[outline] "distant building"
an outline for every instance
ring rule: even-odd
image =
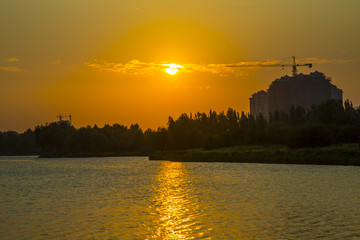
[[[252,95],[250,99],[250,114],[257,116],[261,113],[268,119],[270,113],[272,113],[277,110],[288,113],[292,105],[293,107],[299,106],[308,109],[313,105],[317,105],[326,100],[331,99],[335,99],[343,102],[343,91],[331,83],[331,79],[327,77],[322,73],[316,71],[308,75],[300,74],[292,77],[286,76],[277,79],[271,83],[267,92],[262,90]]]
[[[266,91],[262,90],[260,92],[254,93],[250,99],[250,113],[254,115],[255,116],[257,116],[261,114],[266,118],[268,118],[269,111],[268,106],[268,94]]]
[[[60,125],[61,124],[66,124],[70,126],[72,125],[72,117],[71,113],[69,116],[64,116],[60,114],[56,117],[59,119],[56,123]],[[68,120],[63,119],[65,118],[68,118]]]

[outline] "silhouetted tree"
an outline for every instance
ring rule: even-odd
[[[290,132],[289,131],[288,146],[298,148],[301,147],[322,147],[326,146],[331,145],[334,141],[332,133],[328,128],[321,124],[315,124],[306,124],[302,125],[292,128]]]
[[[255,116],[242,112],[240,114],[230,107],[225,113],[210,110],[208,114],[199,112],[192,114],[183,113],[176,119],[169,117],[167,127],[161,127],[156,130],[147,129],[144,133],[138,124],[133,124],[128,127],[120,124],[106,125],[101,128],[96,125],[84,127],[77,129],[67,123],[57,122],[35,127],[34,131],[28,130],[21,134],[12,131],[0,132],[0,154],[31,154],[43,152],[58,154],[67,153],[88,155],[102,153],[114,153],[145,152],[160,150],[168,150],[198,148],[210,149],[243,144],[283,144],[293,147],[320,147],[335,143],[360,142],[360,107],[355,108],[348,99],[342,105],[340,101],[328,100],[307,110],[297,106],[291,107],[288,114],[277,111],[270,113],[268,121],[262,114]]]
[[[45,151],[58,153],[68,151],[69,143],[71,139],[76,131],[74,127],[64,122],[55,122],[49,124],[45,126],[39,126],[35,128],[36,139],[38,143]]]

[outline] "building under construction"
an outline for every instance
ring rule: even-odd
[[[72,115],[70,114],[67,116],[65,116],[60,114],[56,117],[59,119],[56,123],[59,125],[62,124],[66,124],[70,126],[72,125]],[[67,118],[69,119],[66,119]]]
[[[327,77],[321,72],[316,71],[307,75],[294,73],[292,77],[288,76],[284,76],[272,82],[267,91],[262,90],[256,93],[254,93],[250,99],[250,114],[257,116],[261,113],[265,118],[269,119],[269,113],[272,113],[277,110],[281,112],[288,113],[292,105],[295,107],[299,106],[308,109],[313,105],[317,105],[329,99],[335,99],[341,101],[343,100],[343,91],[331,83],[331,78]]]

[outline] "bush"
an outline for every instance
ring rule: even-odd
[[[288,146],[294,148],[300,148],[311,147],[311,148],[328,146],[334,143],[332,132],[326,127],[322,125],[318,124],[306,124],[294,128],[289,132],[288,139]]]
[[[355,143],[360,141],[360,127],[356,126],[345,126],[341,127],[341,142],[346,143]]]

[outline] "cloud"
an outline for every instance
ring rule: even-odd
[[[149,62],[142,62],[138,60],[132,60],[128,62],[124,63],[120,63],[108,62],[100,60],[94,60],[93,62],[89,62],[83,63],[89,67],[101,71],[108,71],[117,72],[123,74],[141,74],[152,73],[164,70],[174,65],[172,63],[167,63],[163,62],[159,63]],[[234,64],[176,64],[179,71],[184,73],[199,72],[203,72],[215,74],[218,74],[222,76],[234,75],[244,75],[247,73],[241,72],[235,68]],[[248,67],[254,67],[253,65]]]
[[[62,60],[61,59],[58,59],[51,61],[50,64],[55,65],[61,64],[62,62]]]
[[[359,59],[353,58],[355,59],[338,59],[332,58],[334,59],[324,58],[306,58],[302,60],[308,62],[309,62],[317,64],[332,64],[330,63],[341,64],[354,63],[359,62]]]
[[[123,73],[140,74],[148,72],[152,73],[152,72],[165,69],[169,67],[164,64],[158,63],[154,63],[150,62],[150,63],[141,62],[137,60],[133,60],[126,63],[113,63],[99,60],[95,60],[91,63],[86,62],[85,65],[92,68],[96,69],[100,71],[110,71],[114,72]]]
[[[241,62],[226,64],[185,64],[183,65],[184,69],[188,71],[189,72],[205,72],[215,74],[222,76],[228,76],[233,75],[240,76],[244,76],[248,75],[247,70],[246,72],[244,68],[255,68],[262,67],[275,66],[280,62],[276,60],[266,60],[268,61],[260,62]]]
[[[10,62],[17,62],[21,60],[15,57],[10,57],[12,58],[8,58],[7,61]]]
[[[17,68],[19,67],[9,66],[3,66],[5,67],[0,67],[0,70],[7,72],[24,72],[28,70]]]
[[[200,72],[214,74],[225,77],[228,76],[244,76],[249,75],[245,68],[259,68],[264,67],[287,66],[292,66],[291,57],[287,61],[283,61],[271,59],[264,61],[245,61],[233,63],[199,63],[201,64],[187,63],[181,64],[177,63],[179,72],[187,73]],[[159,63],[149,62],[142,62],[138,60],[134,60],[124,63],[120,63],[108,62],[100,60],[95,60],[92,62],[83,63],[89,67],[101,71],[108,71],[117,72],[123,74],[144,74],[153,73],[157,71],[162,71],[167,68],[169,68],[172,63],[167,63],[163,62]],[[333,63],[341,64],[358,62],[358,59],[338,59],[316,58],[306,58],[302,59],[297,59],[297,63],[301,64],[304,63],[322,64]]]

